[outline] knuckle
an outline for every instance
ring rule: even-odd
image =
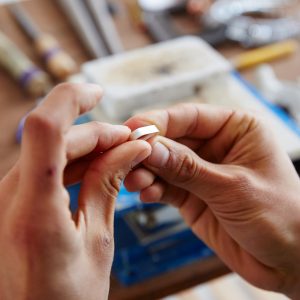
[[[97,251],[104,251],[109,250],[114,247],[114,236],[112,232],[107,228],[101,228],[101,232],[97,233],[94,237],[94,250]]]
[[[254,127],[255,127],[260,124],[263,124],[264,123],[263,118],[259,113],[255,114],[253,113],[255,112],[246,112],[245,115],[246,119],[247,117],[248,123],[249,123]]]
[[[107,123],[103,123],[98,121],[92,121],[88,123],[92,125],[91,126],[97,130],[97,129],[101,129],[102,127],[107,126]]]
[[[170,157],[168,163],[167,168],[173,170],[172,173],[174,178],[178,183],[183,184],[188,184],[193,182],[199,177],[200,173],[200,171],[197,163],[195,159],[192,154],[187,151],[182,153],[182,154],[175,153],[172,151],[170,151]]]
[[[270,126],[270,124],[267,119],[260,114],[259,114],[255,116],[252,116],[253,120],[253,121],[256,125],[256,127],[258,127],[267,132],[269,132]]]
[[[90,125],[93,130],[92,131],[94,135],[94,137],[99,137],[99,134],[103,134],[102,135],[106,133],[106,129],[107,129],[109,125],[106,123],[102,123],[98,121],[93,121],[89,122]]]
[[[91,178],[101,178],[100,184],[101,186],[101,191],[102,193],[106,198],[113,199],[113,200],[118,196],[121,184],[124,178],[124,174],[120,171],[115,173],[111,172],[106,172],[106,175],[103,177],[101,170],[96,167],[92,167],[94,168],[90,168],[90,174]]]
[[[108,230],[102,229],[101,233],[97,234],[92,243],[92,247],[91,250],[92,254],[94,257],[100,264],[103,268],[103,262],[106,261],[109,265],[112,263],[114,250],[114,238],[113,233]]]
[[[66,101],[68,101],[71,110],[73,109],[77,114],[81,114],[86,112],[90,110],[95,106],[98,101],[93,98],[92,95],[86,94],[86,97],[83,97],[84,93],[85,90],[84,85],[76,83],[62,83],[58,85],[53,90],[54,94],[58,94],[58,95],[66,98],[61,100]]]
[[[91,121],[92,122],[89,122],[90,135],[89,133],[90,139],[91,142],[92,140],[94,144],[95,142],[95,148],[92,150],[102,153],[103,149],[107,149],[111,147],[114,143],[115,136],[112,133],[110,125],[106,123],[101,123],[97,121]]]
[[[258,111],[257,113],[252,112],[236,111],[235,114],[240,114],[241,124],[244,124],[247,129],[247,131],[249,131],[257,127],[259,126],[257,125],[262,125],[263,121],[263,118]]]
[[[102,249],[105,250],[109,250],[114,247],[114,239],[113,235],[110,231],[106,230],[100,234],[100,244]]]
[[[240,170],[233,172],[232,176],[230,176],[230,182],[228,186],[229,186],[230,191],[248,192],[254,184],[251,182],[251,178],[247,172],[243,170]]]
[[[41,132],[46,134],[49,133],[54,133],[59,131],[59,126],[58,128],[57,124],[54,119],[46,115],[39,112],[34,112],[30,113],[26,120],[24,128],[24,130],[30,133],[31,132]]]
[[[65,96],[67,98],[61,100],[67,101],[70,103],[71,107],[76,108],[78,107],[78,97],[80,90],[80,89],[78,86],[78,84],[70,83],[61,83],[54,88],[53,93],[61,96]]]
[[[120,172],[116,174],[112,174],[110,177],[109,175],[106,181],[104,181],[104,183],[106,188],[107,194],[114,198],[116,198],[118,195],[123,178],[122,174]]]
[[[78,91],[78,87],[77,84],[67,82],[65,83],[61,83],[54,87],[53,92],[56,93],[60,94],[61,93],[65,93],[71,96],[75,97]]]
[[[236,186],[245,185],[248,179],[246,178],[248,177],[246,173],[247,172],[245,172],[241,170],[235,170],[230,177],[230,182]]]

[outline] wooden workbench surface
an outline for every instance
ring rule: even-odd
[[[216,257],[203,262],[198,262],[132,287],[128,288],[121,287],[115,280],[112,280],[111,299],[155,299],[195,285],[226,273],[228,270]],[[17,159],[19,154],[19,146],[15,141],[15,135],[18,123],[22,116],[34,106],[36,100],[24,94],[21,89],[4,71],[0,70],[0,178],[2,178],[12,166]],[[34,18],[41,28],[55,36],[71,56],[76,60],[79,65],[91,58],[81,43],[70,25],[63,14],[57,6],[56,1],[50,0],[33,0],[24,2],[24,6]],[[128,16],[124,7],[119,1],[115,1],[119,7],[116,22],[124,43],[126,49],[130,49],[143,46],[149,44],[151,41],[147,35],[137,28],[128,20]],[[10,37],[33,61],[42,66],[41,63],[35,55],[30,42],[15,23],[9,13],[6,7],[0,6],[0,29]],[[272,63],[279,76],[284,79],[296,79],[300,72],[300,50],[297,54],[289,58]],[[228,58],[230,58],[244,50],[239,47],[228,43],[218,49]],[[189,20],[181,20],[177,21],[182,24],[187,28],[193,26]],[[253,75],[251,71],[248,71],[243,74],[249,79]]]

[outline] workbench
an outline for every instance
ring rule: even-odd
[[[156,299],[179,291],[228,273],[229,269],[215,256],[204,261],[200,261],[128,288],[122,286],[112,277],[110,299]],[[37,100],[25,94],[15,81],[10,78],[4,71],[0,70],[0,179],[4,176],[16,161],[19,155],[20,147],[16,142],[15,137],[17,126],[20,120],[29,110],[35,106]],[[41,28],[56,37],[63,47],[76,61],[78,65],[92,58],[82,44],[71,26],[55,1],[51,0],[32,0],[24,2],[24,6],[34,18]],[[118,5],[118,11],[115,17],[116,23],[126,49],[141,47],[151,43],[151,39],[139,28],[130,21],[124,5],[121,1],[115,1]],[[5,6],[0,6],[0,29],[10,37],[33,61],[42,66],[41,62],[35,54],[28,39],[14,21]],[[272,64],[281,79],[294,80],[300,75],[300,49],[296,54],[288,58],[277,61]],[[226,57],[230,58],[245,50],[235,44],[227,43],[217,49]],[[195,28],[195,22],[191,19],[180,19],[176,20],[183,29],[192,33]],[[253,75],[251,70],[242,73],[247,79],[251,79]]]

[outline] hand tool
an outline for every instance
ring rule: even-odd
[[[40,69],[18,48],[7,36],[0,32],[0,65],[12,75],[12,77],[16,79],[26,91],[35,96],[40,96],[45,94],[51,87],[50,79],[47,74]]]
[[[77,67],[75,62],[61,47],[55,38],[47,33],[43,33],[33,21],[26,12],[21,6],[22,5],[17,3],[9,6],[11,12],[20,26],[33,42],[33,44],[37,52],[43,59],[50,73],[56,78],[62,81],[75,72]]]

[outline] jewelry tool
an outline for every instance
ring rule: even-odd
[[[11,74],[11,76],[19,82],[24,89],[34,96],[40,96],[45,94],[51,87],[50,79],[47,74],[40,69],[23,53],[21,51],[7,36],[0,32],[0,65]]]
[[[9,7],[12,14],[20,26],[27,35],[33,42],[34,47],[36,51],[43,59],[50,73],[56,78],[60,80],[64,80],[65,79],[76,71],[76,64],[74,60],[62,49],[56,39],[52,36],[48,34],[42,32],[25,11],[20,4],[14,4]]]
[[[123,46],[115,26],[114,21],[110,13],[107,1],[103,0],[84,0],[89,8],[90,13],[95,22],[96,25],[106,46],[108,49],[110,54],[115,54],[123,52]]]
[[[103,57],[109,55],[109,52],[100,36],[98,31],[94,23],[86,6],[85,1],[79,0],[59,0],[59,3],[65,13],[69,18],[73,26],[78,33],[82,41],[90,53],[93,57],[98,58]]]

